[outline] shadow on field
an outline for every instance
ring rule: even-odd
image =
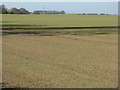
[[[2,83],[2,87],[1,85],[2,89],[3,90],[31,90],[27,87],[23,87],[25,88],[21,87],[11,86],[5,86],[9,83]]]
[[[62,31],[56,32],[58,31],[54,32],[56,31],[18,31],[20,30],[16,31],[12,30],[14,31],[9,31],[5,32],[7,31],[4,32],[3,30],[2,35],[18,34],[36,34],[42,36],[49,36],[62,35],[68,35],[66,34],[73,35],[97,35],[106,34],[110,34],[117,33],[117,31],[113,30],[114,31],[110,30],[112,31],[108,30],[110,31],[105,30],[107,31],[102,30],[98,32],[93,30],[94,31],[88,31],[90,32],[86,31],[77,31],[79,32],[70,31],[64,32],[66,31]]]
[[[6,25],[2,25],[2,33],[3,35],[14,34],[38,34],[42,36],[52,36],[60,34],[64,34],[79,35],[88,35],[103,34],[108,34],[115,33],[117,32],[117,28],[120,28],[120,27],[116,26],[103,26],[87,27],[53,27],[46,25],[24,25],[16,24],[10,25],[12,24],[8,24]]]
[[[40,32],[28,31],[29,32],[25,31],[27,32],[23,31],[25,32],[19,31],[15,31],[17,32],[2,32],[2,36],[3,35],[16,34],[39,34],[41,36],[54,36],[58,33],[56,32],[57,33],[49,32]]]
[[[41,30],[46,29],[104,29],[107,28],[105,29],[112,28],[120,28],[117,26],[102,26],[88,27],[40,27],[43,26],[48,26],[46,25],[2,25],[2,30],[17,30],[15,29],[19,30],[23,29],[26,30],[39,30],[43,29]],[[23,28],[23,26],[24,26],[24,27]],[[34,27],[33,28],[33,26],[34,26]]]
[[[13,87],[9,88],[2,88],[2,90],[29,90],[33,89],[35,90],[37,89],[31,88],[29,88],[25,87],[27,88],[17,87]]]
[[[24,25],[18,24],[16,25],[12,24],[14,25],[8,24],[6,25],[2,25],[3,27],[6,26],[14,27],[17,26],[49,26],[47,25]]]

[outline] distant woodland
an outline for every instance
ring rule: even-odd
[[[7,6],[3,5],[0,5],[0,14],[66,14],[66,12],[62,10],[63,11],[51,10],[38,10],[31,12],[24,8],[18,8],[20,9],[16,8],[13,8],[9,9],[5,7]],[[109,15],[111,14],[99,13],[101,14],[93,13],[84,13],[80,14],[77,15]]]
[[[15,8],[13,8],[9,9],[5,7],[7,6],[3,5],[0,5],[0,14],[65,14],[65,11],[61,11],[51,10],[38,10],[31,12],[27,10],[24,8],[19,8],[21,9]]]

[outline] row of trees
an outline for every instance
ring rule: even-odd
[[[0,14],[29,14],[31,13],[27,10],[23,8],[17,9],[18,8],[14,8],[10,9],[10,10],[5,7],[5,5],[1,5],[0,8]]]
[[[33,14],[65,14],[65,11],[58,11],[52,10],[54,11],[50,10],[46,11],[47,10],[37,10],[39,11],[34,11]]]
[[[77,15],[109,15],[111,14],[102,13],[98,14],[99,13],[84,13],[80,14]]]
[[[65,11],[61,11],[49,10],[39,10],[31,12],[30,12],[24,8],[17,9],[17,8],[8,9],[4,6],[6,5],[0,5],[0,14],[65,14]],[[84,13],[80,14],[77,15],[109,15],[111,14],[99,13],[101,14],[93,13]]]
[[[8,9],[4,6],[6,5],[1,5],[0,8],[0,14],[65,14],[65,11],[58,11],[52,10],[54,11],[51,10],[46,11],[48,10],[41,10],[30,12],[24,8],[17,9],[17,8]]]

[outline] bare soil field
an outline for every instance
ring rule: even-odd
[[[24,88],[116,88],[118,83],[118,42],[118,38],[117,34],[112,34],[90,35],[85,35],[81,36],[75,35],[66,35],[46,36],[42,36],[31,34],[13,34],[11,35],[3,35],[3,84],[4,82],[3,87]]]

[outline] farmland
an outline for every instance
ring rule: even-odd
[[[3,27],[3,38],[2,42],[3,46],[3,61],[2,59],[3,65],[3,87],[22,88],[116,88],[118,80],[118,41],[118,37],[117,33],[118,33],[117,27],[118,25],[117,16],[113,15],[11,15],[3,15],[3,22],[2,20]]]

